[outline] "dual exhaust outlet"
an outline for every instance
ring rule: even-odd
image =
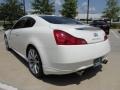
[[[108,62],[107,58],[106,60],[105,58],[102,62],[103,64],[107,64]]]
[[[83,70],[76,72],[77,74],[81,76],[85,71],[86,70]],[[108,62],[107,58],[106,60],[105,58],[102,62],[102,64],[107,64]]]

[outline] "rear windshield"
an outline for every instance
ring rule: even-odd
[[[54,24],[83,24],[78,21],[74,19],[64,17],[52,16],[39,16],[41,17],[48,22]]]

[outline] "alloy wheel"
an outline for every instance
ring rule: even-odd
[[[28,51],[27,58],[28,56],[28,59],[29,69],[34,76],[38,78],[43,76],[43,73],[41,60],[39,55],[36,49],[34,48],[30,48]]]

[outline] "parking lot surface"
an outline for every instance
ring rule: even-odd
[[[108,56],[108,60],[109,60],[108,64],[102,66],[95,69],[89,69],[81,76],[75,73],[73,74],[57,76],[57,75],[46,76],[42,79],[40,80],[35,78],[28,70],[26,62],[24,62],[24,60],[15,53],[13,51],[9,52],[5,49],[4,39],[3,37],[3,33],[4,32],[0,31],[0,83],[1,83],[14,88],[13,90],[120,90],[120,35],[117,31],[119,30],[111,30],[110,37],[109,35],[111,46],[111,51]],[[13,89],[6,89],[0,85],[0,90],[11,90]]]

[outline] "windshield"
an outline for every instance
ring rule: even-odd
[[[54,16],[39,16],[41,17],[45,20],[50,23],[57,24],[83,24],[78,21],[74,19],[64,17]]]

